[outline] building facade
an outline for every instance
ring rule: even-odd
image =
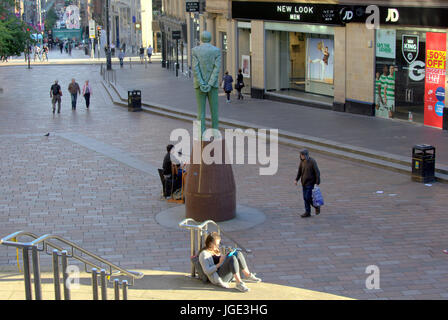
[[[192,42],[190,39],[190,35],[188,32],[190,19],[188,19],[185,10],[185,0],[162,0],[162,12],[159,18],[159,22],[161,38],[162,60],[162,66],[174,71],[176,68],[181,71],[186,71],[189,64],[190,49],[189,51],[188,45]]]
[[[140,0],[110,0],[110,10],[109,14],[110,20],[110,39],[112,47],[121,48],[126,47],[126,51],[130,51],[135,53],[142,44],[142,34],[141,27],[138,26],[138,22],[142,21]]]
[[[263,1],[207,0],[204,12],[186,13],[186,1],[165,0],[166,21],[172,20],[165,32],[170,47],[170,29],[182,30],[182,24],[186,23],[187,65],[191,69],[190,49],[197,45],[200,32],[205,29],[212,33],[212,43],[222,50],[223,57],[222,72],[227,71],[235,78],[238,69],[242,69],[246,85],[243,92],[257,98],[287,101],[337,111],[417,122],[441,129],[445,107],[445,93],[448,88],[445,82],[448,20],[444,19],[448,12],[448,1],[442,0],[424,1],[366,1],[359,0],[329,1]]]

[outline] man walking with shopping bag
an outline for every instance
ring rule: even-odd
[[[305,213],[301,215],[302,218],[306,218],[311,216],[311,206],[315,207],[315,212],[317,216],[320,212],[320,206],[314,206],[312,197],[313,191],[314,186],[320,184],[320,172],[316,161],[309,156],[309,152],[306,149],[300,152],[300,160],[301,160],[298,171],[297,176],[295,180],[295,185],[297,185],[300,178],[302,184],[304,204],[305,204]]]

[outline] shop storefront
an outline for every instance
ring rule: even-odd
[[[250,93],[251,83],[251,37],[251,26],[250,22],[238,22],[237,26],[238,26],[237,34],[238,40],[238,55],[237,67],[242,70],[243,78],[245,86],[241,91],[246,94]]]
[[[161,31],[160,42],[162,54],[162,67],[164,67],[175,72],[176,66],[176,62],[179,61],[179,70],[183,72],[184,52],[187,46],[187,27],[186,23],[182,21],[178,21],[168,17],[162,17],[159,19],[160,31]]]
[[[443,112],[448,113],[445,107],[447,34],[448,28],[448,7],[431,7],[379,6],[355,5],[307,3],[232,1],[232,19],[237,22],[236,40],[230,39],[230,44],[237,46],[235,57],[235,70],[242,68],[250,88],[251,95],[256,98],[291,97],[305,98],[330,106],[333,110],[391,119],[407,120],[438,128],[442,128]]]
[[[436,117],[443,115],[445,92],[445,84],[444,80],[446,55],[446,30],[410,27],[386,28],[376,30],[375,109],[375,113],[377,117],[401,119],[425,124],[431,126],[440,127],[442,123],[432,116],[434,112]],[[443,49],[433,51],[435,47]]]
[[[333,80],[334,82],[334,36],[332,27],[326,27],[315,28],[315,26],[274,23],[265,23],[266,69],[267,76],[266,81],[266,92],[275,92],[291,96],[300,96],[300,92],[308,92],[332,97],[334,93]]]
[[[299,4],[259,2],[232,2],[232,17],[238,20],[238,48],[237,52],[238,68],[242,69],[247,82],[250,88],[252,74],[244,71],[249,69],[252,62],[251,20],[264,20],[264,68],[266,76],[264,88],[265,96],[273,93],[287,97],[304,97],[303,93],[311,93],[326,97],[330,104],[334,95],[334,31],[333,26],[341,25],[336,5],[314,4]]]

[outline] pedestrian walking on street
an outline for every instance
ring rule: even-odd
[[[238,70],[237,81],[235,85],[235,88],[238,92],[238,99],[243,99],[243,96],[241,92],[242,89],[245,85],[243,79],[242,70],[240,69]]]
[[[229,103],[230,103],[230,95],[233,89],[232,82],[233,84],[233,79],[231,75],[230,76],[227,70],[225,73],[225,75],[223,78],[223,88],[226,94],[227,98],[226,102]]]
[[[53,114],[55,113],[55,109],[56,101],[58,104],[58,113],[60,113],[61,107],[61,101],[62,91],[60,85],[58,84],[58,80],[55,80],[55,83],[51,86],[50,91],[50,97],[52,100],[52,108]]]
[[[49,51],[48,46],[44,45],[43,47],[42,54],[42,59],[48,61],[48,53]]]
[[[118,57],[120,61],[120,65],[121,69],[123,66],[123,62],[125,55],[123,48],[122,51],[121,49],[118,55]]]
[[[302,188],[303,192],[303,196],[305,207],[305,213],[301,215],[302,218],[306,218],[311,216],[311,207],[313,204],[312,194],[314,186],[320,184],[320,172],[317,163],[313,158],[309,157],[309,153],[306,149],[300,152],[300,160],[301,160],[298,171],[297,176],[295,180],[295,185],[299,184],[298,183],[299,179],[301,179]],[[315,207],[315,212],[317,216],[320,212],[320,207]]]
[[[144,54],[144,50],[143,46],[141,47],[140,47],[139,51],[141,64],[143,64]]]
[[[62,54],[63,52],[64,45],[62,41],[59,42],[60,53]]]
[[[69,84],[68,89],[71,95],[72,106],[72,110],[76,110],[77,95],[80,94],[81,94],[80,88],[78,84],[79,83],[76,83],[74,78],[73,78],[71,83]]]
[[[147,54],[149,63],[151,63],[151,58],[153,51],[153,49],[149,43],[149,45],[147,49]]]
[[[90,97],[92,93],[92,91],[91,87],[89,83],[89,80],[86,80],[84,85],[83,88],[82,92],[86,102],[86,108],[89,109],[90,101]]]
[[[38,57],[40,61],[42,61],[41,57],[40,52],[41,51],[39,46],[36,45],[34,48],[34,61],[36,61],[36,57]]]

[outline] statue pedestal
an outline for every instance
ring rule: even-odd
[[[193,141],[193,151],[191,154],[190,164],[187,172],[185,194],[185,206],[186,218],[191,218],[200,222],[211,219],[216,222],[220,222],[232,219],[236,217],[236,190],[232,167],[230,164],[224,164],[226,148],[224,138],[222,141],[222,164],[206,164],[203,162],[202,151],[211,141]],[[200,163],[195,164],[193,160],[195,154],[199,149]]]

